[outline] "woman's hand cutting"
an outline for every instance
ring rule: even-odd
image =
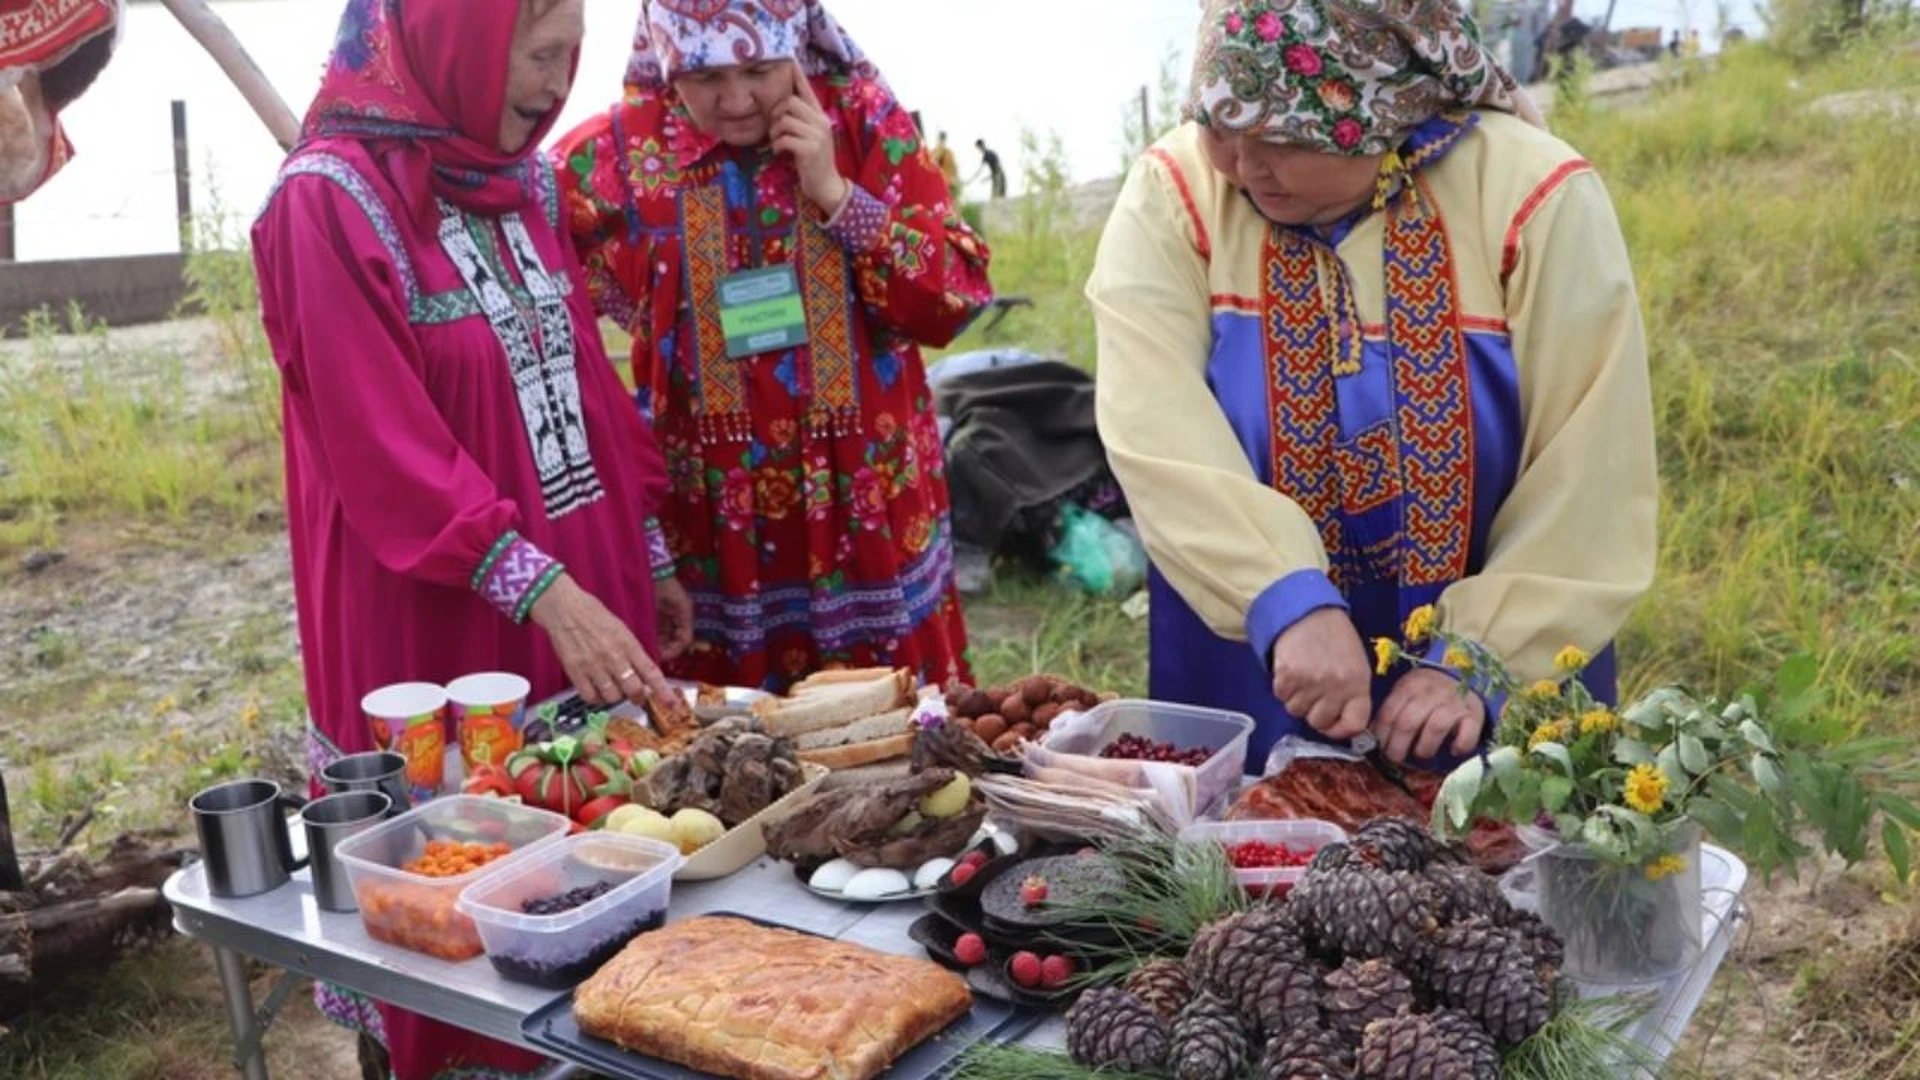
[[[1293,716],[1304,720],[1319,733],[1337,741],[1348,740],[1365,731],[1372,714],[1371,689],[1372,674],[1364,645],[1345,610],[1324,607],[1306,615],[1282,633],[1275,644],[1272,661],[1274,695]]]

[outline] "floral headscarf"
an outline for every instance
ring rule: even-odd
[[[644,0],[626,80],[629,86],[644,90],[664,90],[672,78],[703,68],[787,58],[796,59],[808,75],[849,73],[886,86],[880,71],[818,0]]]
[[[1482,45],[1477,25],[1453,0],[1205,0],[1188,114],[1210,129],[1341,155],[1362,156],[1393,152],[1413,129],[1444,111],[1477,107],[1516,112],[1538,123],[1517,83]]]
[[[300,143],[340,136],[368,141],[398,169],[408,198],[427,201],[414,208],[422,212],[435,196],[468,211],[485,214],[507,213],[527,205],[534,197],[525,165],[558,118],[559,106],[552,110],[519,153],[507,154],[496,146],[506,99],[510,50],[520,4],[463,0],[349,0],[321,86],[305,118]]]

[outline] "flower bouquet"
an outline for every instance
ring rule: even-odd
[[[1512,823],[1536,845],[1542,915],[1567,942],[1566,973],[1593,982],[1620,983],[1661,978],[1690,964],[1699,954],[1704,926],[1698,850],[1703,834],[1736,853],[1766,879],[1781,871],[1797,876],[1800,859],[1816,854],[1839,855],[1849,867],[1865,858],[1876,821],[1882,849],[1902,883],[1911,870],[1908,829],[1920,828],[1920,809],[1888,789],[1914,777],[1898,739],[1866,738],[1820,711],[1816,661],[1806,656],[1788,661],[1767,685],[1749,688],[1724,701],[1680,686],[1662,686],[1617,711],[1593,697],[1579,678],[1590,658],[1575,646],[1560,650],[1553,677],[1524,683],[1480,643],[1435,630],[1432,610],[1422,607],[1410,616],[1405,644],[1376,639],[1376,657],[1383,672],[1398,664],[1437,666],[1460,677],[1463,694],[1473,690],[1498,707],[1499,724],[1486,752],[1459,765],[1445,780],[1434,805],[1434,829],[1442,835],[1466,830],[1479,817]],[[1440,645],[1412,651],[1432,637]]]

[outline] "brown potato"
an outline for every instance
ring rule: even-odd
[[[1063,709],[1062,704],[1050,703],[1041,706],[1033,711],[1031,721],[1037,730],[1046,730]]]
[[[1053,688],[1050,697],[1052,702],[1064,705],[1070,705],[1076,703],[1083,692],[1079,687],[1069,683],[1062,682]]]
[[[1031,720],[1032,711],[1022,696],[1016,694],[1009,694],[1001,704],[1000,712],[1010,724],[1017,724]]]
[[[1046,676],[1035,676],[1027,679],[1022,691],[1025,702],[1030,708],[1036,708],[1045,704],[1050,700],[1053,690],[1053,683]]]
[[[1002,701],[1012,691],[1010,687],[1002,685],[987,688],[984,692],[988,698],[996,702]]]
[[[1009,733],[1016,735],[1022,739],[1029,739],[1033,738],[1035,734],[1035,730],[1032,724],[1027,722],[1023,722],[1015,724],[1009,729]]]
[[[971,732],[976,730],[977,721],[974,718],[963,715],[954,715],[951,721],[963,729]]]
[[[997,738],[991,745],[993,750],[997,753],[1005,754],[1011,752],[1017,745],[1022,737],[1015,731],[1009,730]]]
[[[1011,727],[1004,718],[996,713],[990,713],[974,721],[973,731],[976,736],[991,745]]]
[[[966,694],[958,707],[958,711],[965,715],[977,718],[984,716],[994,711],[994,702],[985,692],[975,689]]]

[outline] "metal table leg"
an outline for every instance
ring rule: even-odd
[[[244,958],[239,953],[213,946],[213,953],[234,1037],[236,1070],[247,1080],[269,1080],[264,1051],[255,1027],[255,1018]]]

